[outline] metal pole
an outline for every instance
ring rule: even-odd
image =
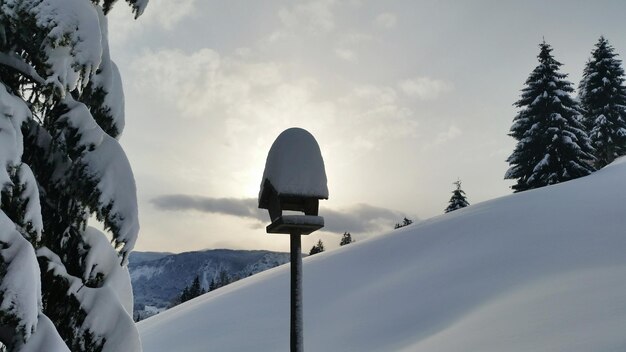
[[[291,266],[291,320],[290,343],[290,352],[303,352],[303,316],[302,312],[303,308],[302,299],[302,264],[301,241],[301,237],[300,233],[290,233],[290,246],[291,252],[290,256]]]

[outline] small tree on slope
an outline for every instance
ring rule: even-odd
[[[579,97],[583,111],[583,123],[595,149],[595,168],[601,168],[612,162],[615,158],[626,154],[626,87],[624,87],[624,71],[618,58],[613,48],[604,37],[600,37],[591,58],[585,66],[582,79],[579,86]]]
[[[340,246],[343,246],[355,242],[352,238],[350,233],[348,232],[344,232],[340,241]]]
[[[190,285],[185,287],[181,293],[175,305],[188,301],[201,295],[205,293],[205,292],[202,288],[199,280],[199,276],[196,276]]]
[[[313,255],[315,254],[324,252],[325,250],[322,240],[320,240],[322,239],[318,240],[317,244],[312,247],[309,253],[309,255]]]
[[[412,224],[413,222],[413,220],[409,219],[406,217],[404,217],[402,223],[397,223],[394,225],[394,229],[398,229]]]
[[[452,184],[456,184],[456,189],[452,191],[452,197],[450,198],[448,207],[445,209],[445,213],[446,213],[462,208],[466,207],[470,205],[466,197],[465,192],[461,188],[461,182],[462,181],[458,180]]]
[[[543,41],[538,57],[539,64],[532,72],[527,80],[520,99],[515,104],[520,110],[514,121],[509,135],[519,141],[507,161],[511,165],[505,175],[505,179],[516,179],[517,183],[511,187],[516,192],[532,189],[573,179],[587,175],[594,170],[589,161],[593,160],[593,149],[581,123],[578,104],[570,97],[573,91],[572,84],[565,79],[566,75],[559,72],[560,63],[554,59],[551,53],[552,48]]]
[[[137,331],[132,320],[132,293],[126,263],[138,235],[137,205],[134,179],[126,156],[117,140],[124,127],[122,86],[118,70],[109,57],[106,15],[115,0],[0,0],[0,245],[0,341],[11,351],[137,351],[141,349]],[[93,214],[110,233],[111,238],[86,223]],[[138,17],[148,0],[127,0]]]

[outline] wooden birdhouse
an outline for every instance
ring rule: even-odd
[[[300,234],[308,234],[323,227],[324,223],[323,217],[318,216],[319,199],[328,199],[327,181],[324,164],[319,147],[314,137],[304,129],[292,128],[281,133],[272,145],[267,158],[259,195],[259,208],[268,210],[272,223],[267,226],[267,233],[277,233],[292,234],[296,231]],[[284,211],[300,212],[304,215],[283,214]]]

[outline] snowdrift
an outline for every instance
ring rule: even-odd
[[[470,206],[378,237],[304,259],[304,340],[306,351],[479,351],[483,352],[550,351],[577,352],[600,351],[626,351],[626,158],[620,160],[587,177]],[[140,323],[139,328],[145,352],[177,351],[181,352],[212,351],[287,351],[289,344],[289,266],[284,265],[202,296]]]

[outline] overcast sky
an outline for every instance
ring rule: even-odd
[[[303,241],[305,250],[321,237],[329,248],[338,245],[342,233],[349,230],[357,240],[388,231],[405,216],[423,220],[443,213],[458,177],[472,204],[511,193],[511,181],[503,181],[507,158],[516,142],[506,135],[517,110],[512,106],[532,69],[537,65],[538,44],[545,38],[571,81],[578,85],[584,64],[599,36],[604,35],[622,56],[626,49],[625,1],[466,1],[266,0],[262,1],[152,0],[141,19],[134,21],[128,7],[120,3],[109,17],[111,52],[122,73],[126,98],[126,127],[121,141],[133,167],[138,189],[141,232],[136,249],[175,252],[213,248],[267,249],[289,251],[288,235],[266,235],[264,228],[269,222],[266,212],[255,208],[267,152],[280,132],[294,126],[305,128],[318,140],[326,166],[330,199],[320,203],[320,215],[326,216],[326,231],[310,235]]]

